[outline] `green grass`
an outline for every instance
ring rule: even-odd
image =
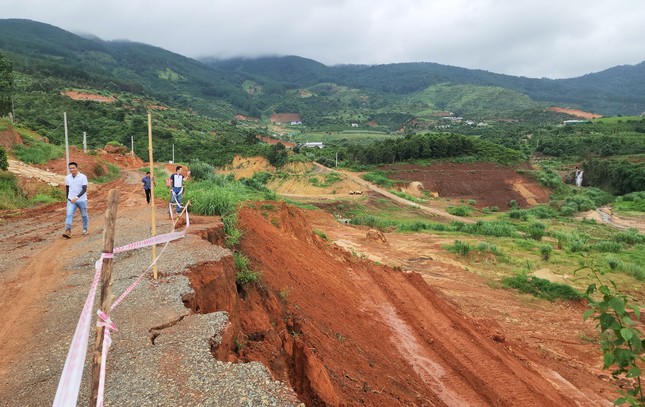
[[[7,171],[0,171],[0,209],[16,209],[25,207],[28,205],[28,201],[26,197],[19,187],[15,175]]]
[[[583,295],[568,285],[551,282],[547,280],[530,276],[522,272],[521,274],[511,277],[504,278],[502,281],[503,287],[515,289],[547,300],[552,301],[559,299],[575,301],[583,299]]]
[[[328,187],[338,182],[342,181],[342,178],[338,172],[334,171],[330,173],[322,175],[323,180],[322,181],[318,178],[321,176],[313,176],[309,178],[309,182],[313,185],[317,187],[322,187],[320,188]]]
[[[244,286],[248,284],[253,283],[259,280],[260,273],[252,271],[249,267],[249,259],[243,254],[234,251],[234,263],[237,269],[236,276],[236,283],[240,286]]]
[[[0,171],[0,210],[7,209],[16,209],[32,207],[36,205],[47,204],[58,202],[65,202],[64,192],[57,188],[53,187],[43,187],[33,198],[28,199],[25,193],[20,188],[17,182],[15,175],[9,172]]]
[[[92,179],[92,182],[100,184],[109,182],[114,180],[118,178],[121,174],[120,168],[110,163],[106,163],[106,167],[108,168],[108,173],[100,175]],[[97,169],[100,168],[100,164],[97,164]],[[101,174],[99,171],[97,174]]]
[[[389,188],[393,186],[395,182],[387,178],[387,177],[383,172],[379,171],[370,172],[363,175],[362,178],[367,181],[384,187]]]
[[[614,210],[625,213],[632,212],[636,212],[640,213],[645,212],[645,191],[638,191],[640,192],[635,192],[618,197],[612,206]]]
[[[23,145],[16,145],[13,150],[13,152],[18,159],[26,163],[35,164],[43,164],[51,160],[62,157],[64,153],[64,148],[61,146],[51,144],[33,140],[24,140],[27,142]]]
[[[447,206],[446,211],[450,214],[457,216],[465,217],[469,216],[473,209],[472,207],[464,205],[459,205],[461,206]]]

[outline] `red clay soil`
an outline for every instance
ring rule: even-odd
[[[560,113],[570,114],[569,115],[586,119],[593,119],[602,117],[602,115],[583,111],[575,109],[564,108],[553,106],[546,109],[548,110]]]
[[[75,100],[84,100],[100,102],[105,103],[111,103],[117,101],[113,96],[108,97],[96,94],[86,92],[70,91],[64,91],[66,92],[61,92],[61,94],[69,97]]]
[[[238,227],[245,232],[239,249],[250,259],[250,268],[262,273],[258,283],[245,286],[241,291],[243,300],[235,301],[235,290],[224,282],[221,269],[229,275],[234,273],[232,264],[220,264],[190,277],[198,296],[192,307],[203,311],[226,308],[231,317],[232,331],[227,333],[228,349],[214,349],[221,359],[260,360],[269,368],[276,379],[288,381],[306,405],[435,406],[584,406],[609,405],[605,399],[594,392],[606,391],[607,385],[595,377],[564,365],[505,337],[496,324],[482,324],[467,316],[436,293],[418,273],[403,271],[366,260],[327,242],[314,233],[300,210],[282,203],[266,202],[241,209]]]
[[[61,94],[67,96],[72,99],[77,100],[90,100],[94,102],[111,103],[116,102],[116,99],[112,96],[106,96],[98,95],[94,93],[84,92],[78,92],[73,90],[69,90],[65,92],[61,92]]]
[[[540,186],[538,182],[527,176],[518,173],[515,169],[491,163],[471,163],[467,164],[451,163],[438,163],[425,166],[413,164],[391,165],[380,167],[380,169],[386,171],[389,178],[395,180],[410,183],[415,181],[421,183],[425,190],[438,193],[440,197],[463,199],[474,199],[478,208],[490,206],[496,206],[502,209],[507,209],[510,200],[515,200],[521,208],[549,201],[549,191]],[[527,163],[525,169],[531,169]]]

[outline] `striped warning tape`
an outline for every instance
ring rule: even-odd
[[[102,262],[104,258],[112,258],[114,253],[119,253],[165,243],[159,254],[148,267],[121,295],[112,305],[110,309],[113,310],[139,283],[145,275],[156,263],[170,242],[185,237],[187,229],[190,225],[189,216],[186,206],[183,211],[186,216],[186,229],[176,232],[171,232],[115,248],[112,253],[102,253],[101,257],[95,262],[95,274],[78,322],[75,331],[59,382],[55,398],[52,407],[75,407],[77,402],[88,344],[91,321],[91,312],[102,270]],[[117,331],[116,326],[102,310],[98,310],[97,326],[105,326],[104,334],[97,406],[103,406],[103,401],[105,377],[105,370],[107,355],[111,342],[111,330]]]

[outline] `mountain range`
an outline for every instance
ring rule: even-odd
[[[376,119],[392,130],[413,119],[425,119],[445,111],[477,120],[540,117],[549,105],[574,108],[607,116],[642,114],[645,110],[645,61],[635,65],[619,66],[576,78],[555,80],[519,77],[432,63],[406,63],[375,65],[349,65],[327,66],[316,61],[296,56],[267,57],[248,59],[241,58],[222,60],[211,58],[196,60],[150,45],[124,41],[104,41],[96,37],[80,36],[48,24],[22,19],[2,19],[0,23],[0,52],[12,61],[14,72],[30,77],[52,92],[71,88],[110,92],[124,92],[153,98],[168,105],[187,108],[213,118],[229,119],[238,114],[265,119],[274,113],[299,112],[305,124],[322,128],[349,121],[364,122]]]

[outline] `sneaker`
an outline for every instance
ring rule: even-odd
[[[66,229],[62,236],[67,239],[71,238],[71,231],[70,229]]]
[[[83,229],[82,233],[83,235],[87,235],[88,231],[85,229]]]

